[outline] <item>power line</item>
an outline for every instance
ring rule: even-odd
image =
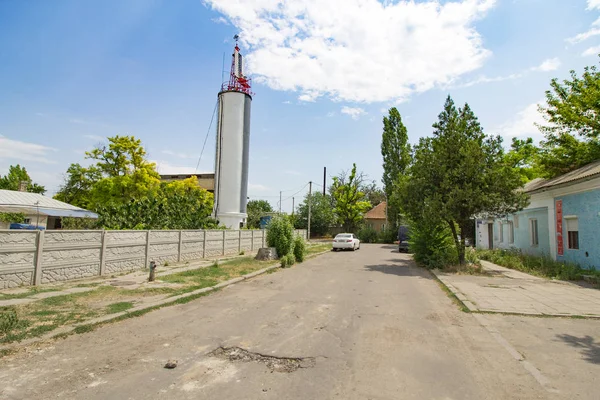
[[[197,171],[202,158],[203,152],[204,152],[208,137],[213,123],[214,117],[215,116],[218,104],[218,100],[217,100],[214,108],[209,126],[207,132],[202,149],[195,170],[196,173]]]

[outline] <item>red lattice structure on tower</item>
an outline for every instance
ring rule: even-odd
[[[251,79],[246,77],[243,73],[243,58],[240,53],[240,49],[238,45],[238,35],[235,35],[236,44],[232,56],[231,68],[229,81],[222,84],[221,91],[235,91],[247,94],[251,96],[254,94],[251,90]]]

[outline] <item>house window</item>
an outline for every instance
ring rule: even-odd
[[[23,222],[25,224],[29,224],[31,223],[31,219],[29,218],[25,218]]]
[[[504,242],[503,227],[503,225],[501,221],[498,223],[499,231],[499,242]]]
[[[539,242],[538,235],[538,223],[537,219],[530,219],[530,242],[531,246],[538,246]]]
[[[519,229],[519,222],[518,215],[514,215],[513,218],[514,229],[515,228]]]
[[[509,221],[508,223],[509,227],[508,234],[508,240],[509,244],[513,244],[514,242],[514,225],[512,221]]]
[[[568,249],[579,249],[578,225],[578,218],[566,218],[566,222],[568,242]]]

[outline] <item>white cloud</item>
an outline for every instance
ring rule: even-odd
[[[204,0],[214,9],[222,13],[240,30],[242,44],[249,49],[247,64],[256,82],[265,84],[276,90],[297,91],[301,101],[313,101],[322,96],[327,96],[335,100],[361,102],[401,101],[413,94],[446,84],[466,73],[479,69],[492,52],[484,48],[481,37],[473,25],[475,21],[482,18],[495,4],[497,0],[460,0],[442,3],[432,0],[423,1],[335,0],[324,1],[320,0],[293,1],[273,0],[239,1],[226,0]]]
[[[179,158],[184,159],[193,159],[198,157],[192,155],[180,152],[176,152],[169,150],[162,150],[161,153]]]
[[[328,117],[332,117],[335,116],[335,112],[328,112],[326,116]]]
[[[592,28],[587,31],[570,38],[567,38],[566,41],[572,44],[575,44],[586,40],[591,37],[595,36],[600,35],[600,29],[596,28]],[[587,10],[600,10],[600,0],[587,0]],[[600,17],[593,24],[592,22],[592,27],[596,27],[600,26]]]
[[[561,63],[559,58],[553,58],[551,59],[547,59],[540,64],[539,66],[531,68],[534,71],[540,71],[545,72],[557,70],[560,67]]]
[[[157,170],[159,174],[187,174],[202,173],[202,171],[196,171],[195,167],[187,166],[181,166],[173,165],[168,162],[160,160],[161,161],[151,160],[151,162],[155,162]]]
[[[595,56],[599,54],[600,52],[600,46],[595,46],[587,49],[582,53],[582,56]]]
[[[596,9],[600,9],[600,0],[588,0],[587,3],[587,9],[590,10]]]
[[[19,160],[49,164],[54,164],[55,162],[47,157],[49,152],[57,151],[57,149],[42,145],[20,141],[10,139],[1,135],[0,136],[0,160],[7,159]]]
[[[215,23],[220,24],[229,25],[229,22],[224,17],[220,16],[221,17],[215,18],[210,19]]]
[[[492,77],[482,76],[473,80],[465,82],[466,83],[451,85],[447,87],[453,89],[458,88],[465,88],[484,83],[499,82],[503,81],[516,79],[521,78],[524,74],[519,73],[515,74],[509,74],[511,75]]]
[[[70,119],[69,122],[75,124],[88,124],[88,122],[84,120],[80,119],[73,118],[75,119]]]
[[[353,118],[351,119],[358,120],[361,115],[365,115],[366,113],[364,109],[356,107],[351,107],[343,106],[341,110],[342,115],[343,114],[347,114]]]
[[[504,138],[508,145],[513,137],[523,138],[528,137],[532,137],[536,143],[543,137],[541,133],[535,124],[545,124],[546,122],[543,117],[543,116],[538,110],[538,106],[546,104],[544,99],[540,101],[529,105],[518,113],[516,115],[513,119],[502,124],[494,129],[490,130],[491,133],[500,135]]]
[[[282,103],[284,104],[291,104],[291,101],[287,100]]]

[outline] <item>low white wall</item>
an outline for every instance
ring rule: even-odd
[[[0,230],[0,289],[20,286],[35,285],[124,272],[146,267],[151,260],[161,264],[167,261],[174,262],[238,254],[242,251],[255,251],[266,245],[266,232],[262,230],[201,230],[121,231],[60,230],[50,231]],[[306,238],[306,230],[297,230],[296,234]]]

